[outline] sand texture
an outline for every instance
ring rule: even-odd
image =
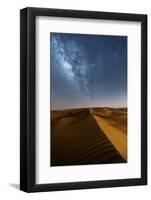
[[[119,163],[123,163],[127,162],[127,108],[80,108],[78,109],[72,109],[51,111],[51,152],[50,165],[53,166],[81,165],[86,164],[96,164]]]

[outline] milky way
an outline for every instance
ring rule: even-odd
[[[54,51],[56,56],[56,59],[60,65],[62,65],[67,74],[77,81],[79,87],[84,94],[90,96],[90,91],[91,87],[89,73],[89,69],[91,64],[88,61],[84,51],[80,46],[78,46],[74,40],[64,40],[60,34],[55,34],[52,41],[52,51]]]
[[[51,52],[50,56],[51,62],[51,97],[53,102],[52,104],[54,108],[65,107],[73,107],[82,106],[86,103],[90,105],[96,104],[96,106],[103,104],[121,104],[126,104],[126,99],[124,100],[122,99],[127,97],[127,36],[110,36],[75,34],[55,33],[51,33],[50,38],[50,44]],[[111,98],[113,99],[111,103]]]

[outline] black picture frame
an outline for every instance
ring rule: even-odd
[[[84,11],[56,9],[40,8],[35,8],[29,7],[21,10],[20,13],[20,190],[27,192],[40,192],[49,191],[81,189],[115,187],[127,186],[140,185],[147,185],[147,15],[139,14],[128,14],[118,13],[104,12]],[[35,87],[36,87],[35,82],[36,77],[35,76],[36,67],[35,62],[35,20],[37,16],[51,16],[58,17],[75,18],[94,19],[113,20],[141,22],[141,156],[141,178],[124,179],[116,180],[110,180],[90,181],[80,182],[60,183],[40,184],[36,184],[35,179],[36,173],[35,153],[36,155],[35,144],[36,146],[35,139],[36,135],[35,134],[35,100],[36,102]]]

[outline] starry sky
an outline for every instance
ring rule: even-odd
[[[90,107],[127,107],[127,36],[96,35],[80,34],[58,33],[50,33],[50,90],[50,104],[52,110],[60,109]]]

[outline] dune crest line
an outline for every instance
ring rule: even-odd
[[[121,131],[114,127],[109,124],[107,120],[106,120],[101,117],[96,116],[94,112],[93,114],[93,109],[89,108],[91,109],[89,109],[92,116],[93,116],[97,123],[99,127],[104,133],[116,149],[122,157],[126,160],[127,160],[127,135],[126,135]]]

